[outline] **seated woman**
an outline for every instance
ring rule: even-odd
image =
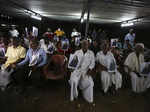
[[[7,52],[6,52],[4,60],[6,60],[4,64],[1,66],[0,79],[0,86],[3,86],[5,88],[10,81],[9,79],[10,79],[9,75],[14,71],[11,69],[11,65],[14,64],[18,63],[19,62],[25,57],[26,53],[25,47],[24,49],[23,47],[19,45],[19,40],[16,38],[14,38],[12,42],[13,44],[12,46],[8,47]]]
[[[46,64],[47,60],[47,56],[45,51],[39,47],[39,41],[35,39],[31,39],[30,42],[30,47],[24,60],[21,62],[17,64],[13,64],[12,67],[15,68],[20,68],[18,69],[17,69],[14,77],[17,83],[20,83],[22,87],[25,84],[24,80],[29,78],[30,76],[31,82],[32,84],[37,85],[40,83],[42,73],[41,75],[41,70],[44,65]],[[28,66],[27,64],[28,62]]]
[[[121,88],[122,84],[122,75],[118,72],[117,68],[116,61],[113,55],[109,50],[109,45],[108,43],[104,43],[101,48],[103,50],[99,52],[98,52],[96,56],[97,66],[98,64],[97,71],[102,74],[101,75],[102,88],[105,94],[109,89],[111,87],[112,87],[113,84],[115,86],[115,91],[114,89],[110,92],[114,92],[113,93],[120,88]]]

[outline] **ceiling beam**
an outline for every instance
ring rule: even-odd
[[[140,3],[134,2],[136,0],[132,0],[129,2],[130,1],[120,0],[101,0],[101,2],[110,3],[110,4],[119,5],[129,6],[141,8],[140,7],[146,8],[150,8],[150,2],[145,2],[147,3],[143,2]],[[99,0],[96,1],[98,2]]]
[[[7,0],[7,2],[11,4],[15,7],[16,5],[16,8],[20,8],[24,10],[27,10],[35,14],[37,14],[41,16],[42,17],[42,15],[40,15],[40,14],[33,11],[19,4],[15,2],[13,1],[15,0]]]

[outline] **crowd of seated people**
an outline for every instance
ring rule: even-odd
[[[13,84],[18,87],[21,91],[25,91],[25,88],[30,85],[37,87],[41,87],[45,80],[50,79],[56,80],[64,77],[68,74],[70,87],[70,100],[72,101],[77,98],[79,93],[77,89],[80,89],[84,97],[87,102],[92,103],[94,99],[93,96],[93,92],[94,82],[93,77],[97,75],[101,82],[99,83],[102,88],[103,94],[112,93],[116,93],[122,86],[123,82],[126,82],[124,78],[124,74],[128,76],[131,81],[131,85],[133,93],[138,93],[145,92],[150,86],[150,78],[149,71],[146,72],[141,70],[141,67],[144,63],[148,68],[150,64],[145,62],[143,53],[144,49],[144,44],[135,44],[132,38],[132,30],[126,35],[124,47],[120,40],[117,42],[115,47],[112,47],[110,42],[104,31],[102,31],[102,34],[98,34],[101,36],[106,35],[101,39],[97,39],[94,29],[93,37],[88,36],[88,38],[82,38],[80,33],[74,28],[70,36],[71,37],[66,37],[65,32],[59,28],[53,33],[50,27],[42,36],[41,38],[31,36],[27,37],[24,34],[20,37],[11,37],[8,42],[2,35],[0,38],[0,63],[1,67],[0,74],[0,88],[3,90],[7,89],[9,84]]]

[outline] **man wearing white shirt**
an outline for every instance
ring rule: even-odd
[[[11,37],[18,37],[19,35],[19,31],[18,33],[17,28],[16,30],[14,26],[12,29],[12,30],[9,31],[11,35]]]
[[[71,32],[71,37],[75,37],[80,36],[80,33],[78,32],[77,31],[74,27],[72,34]]]
[[[113,55],[109,50],[109,45],[106,43],[105,42],[102,46],[102,51],[98,52],[96,56],[96,61],[99,66],[98,65],[97,72],[98,70],[101,75],[102,88],[104,92],[104,93],[108,93],[107,92],[112,85],[112,84],[115,85],[115,90],[119,90],[117,89],[121,88],[122,84],[122,77],[120,73],[118,72],[117,68],[116,61]]]
[[[89,75],[92,75],[92,69],[94,68],[95,64],[95,60],[94,53],[92,51],[88,50],[89,44],[87,40],[84,40],[82,43],[82,49],[76,51],[74,55],[77,56],[78,60],[79,60],[77,66],[73,72],[72,71],[71,76],[69,81],[71,88],[71,93],[70,100],[73,101],[75,97],[76,99],[78,96],[78,85],[79,87],[82,91],[83,96],[87,102],[88,101],[90,103],[94,102],[93,101],[93,89],[94,83],[92,77]]]

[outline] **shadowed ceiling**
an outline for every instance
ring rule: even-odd
[[[20,17],[28,17],[28,16],[25,12],[25,10],[29,10],[37,13],[41,15],[42,16],[54,19],[60,20],[75,21],[79,21],[83,12],[85,12],[85,16],[86,15],[86,11],[89,7],[90,11],[90,22],[99,23],[116,23],[137,18],[142,17],[142,24],[146,24],[150,23],[150,0],[0,0],[0,12],[2,13],[6,13],[12,15],[14,15]]]

